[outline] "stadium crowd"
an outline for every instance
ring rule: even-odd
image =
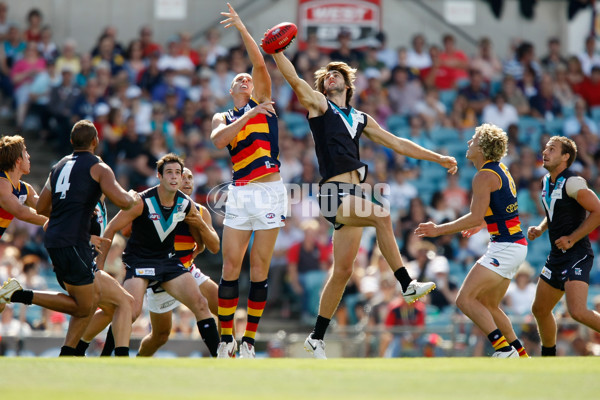
[[[514,40],[505,57],[489,37],[481,37],[477,50],[471,55],[457,47],[453,35],[445,34],[439,43],[427,43],[424,34],[416,33],[399,49],[389,49],[382,31],[366,49],[353,49],[350,31],[339,32],[339,48],[328,55],[320,50],[316,36],[307,37],[305,48],[292,55],[294,65],[304,79],[312,83],[314,71],[331,60],[345,61],[358,70],[353,106],[372,115],[387,130],[433,150],[455,156],[460,165],[459,173],[451,177],[440,167],[403,158],[367,140],[362,141],[361,158],[370,166],[366,184],[387,183],[380,194],[389,202],[398,242],[412,277],[435,281],[438,288],[423,302],[404,304],[399,286],[376,245],[374,231],[366,229],[353,276],[336,315],[336,327],[341,334],[365,328],[364,356],[444,355],[447,334],[402,332],[391,328],[455,326],[468,354],[485,355],[485,336],[474,331],[454,305],[458,287],[474,261],[485,251],[488,240],[486,231],[467,239],[457,235],[426,241],[412,234],[419,222],[452,220],[469,209],[470,181],[475,171],[463,157],[474,128],[483,121],[498,125],[509,134],[509,151],[504,160],[517,184],[520,217],[524,230],[544,218],[540,198],[542,170],[540,152],[550,135],[566,135],[576,141],[579,152],[574,167],[600,195],[600,59],[593,36],[587,39],[582,54],[564,54],[559,38],[549,38],[547,49],[538,49],[525,40]],[[123,187],[141,190],[156,184],[155,162],[170,151],[183,156],[195,179],[195,200],[209,207],[217,201],[214,188],[231,179],[231,166],[227,151],[217,149],[210,140],[212,115],[232,107],[229,89],[233,77],[251,66],[242,44],[228,48],[221,44],[219,29],[211,29],[195,44],[188,32],[174,32],[165,44],[155,42],[151,26],[140,27],[139,36],[124,44],[113,26],[105,27],[92,49],[82,49],[74,38],[55,43],[51,27],[39,10],[33,9],[23,18],[8,14],[8,5],[0,2],[0,118],[13,119],[18,131],[45,142],[56,154],[57,159],[70,152],[69,135],[71,124],[83,118],[94,122],[101,139],[101,158],[112,167]],[[319,181],[314,148],[302,106],[267,55],[278,117],[281,176],[290,189],[291,205],[285,227],[279,233],[271,267],[269,302],[265,319],[291,318],[308,325],[317,313],[320,291],[331,264],[331,226],[320,216],[313,185]],[[41,230],[15,220],[0,242],[0,282],[14,276],[29,289],[57,288],[42,242]],[[514,318],[530,354],[535,355],[540,342],[530,310],[536,280],[549,251],[548,236],[529,245],[528,262],[522,265],[507,294],[504,310]],[[63,315],[36,307],[7,306],[0,319],[0,335],[27,335],[33,330],[63,333],[68,319]],[[559,354],[600,355],[600,336],[571,322],[560,308]],[[115,238],[105,268],[120,280],[124,274],[120,260],[125,238]],[[182,308],[175,315],[174,331],[184,336],[197,334],[189,310]],[[201,254],[196,263],[217,281],[220,277],[221,257]],[[600,310],[600,271],[592,270],[589,300]],[[144,335],[149,321],[142,318],[135,323],[134,334]],[[221,233],[223,217],[216,211],[212,217],[216,230]],[[596,251],[599,233],[591,235]]]

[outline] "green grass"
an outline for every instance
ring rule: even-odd
[[[332,359],[325,361],[302,359],[217,360],[211,359],[99,359],[0,358],[0,399],[100,399],[104,400],[131,399],[262,399],[326,399],[330,400],[343,399],[415,399],[528,399],[597,399],[600,395],[600,361],[596,358],[573,358],[514,360],[500,360],[488,358],[457,358],[345,359]]]

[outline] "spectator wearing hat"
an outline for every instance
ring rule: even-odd
[[[531,306],[535,297],[536,285],[531,281],[536,272],[526,260],[519,267],[514,278],[509,285],[504,299],[504,303],[507,311],[511,314],[521,316],[531,315]]]

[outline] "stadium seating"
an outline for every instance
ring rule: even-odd
[[[299,113],[293,112],[287,112],[280,115],[280,117],[286,125],[288,129],[294,137],[298,138],[302,138],[310,133],[310,127],[307,120],[305,116]]]

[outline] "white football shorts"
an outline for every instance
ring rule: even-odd
[[[155,293],[152,288],[148,288],[145,295],[148,309],[151,312],[159,314],[168,312],[178,307],[181,303],[165,291]],[[203,274],[200,269],[193,264],[189,270],[199,287],[201,285],[210,279],[207,275]]]
[[[243,186],[238,186],[230,185],[226,205],[226,214],[223,224],[229,227],[240,230],[265,230],[282,227],[285,223],[285,218],[287,211],[287,191],[285,186],[281,180],[272,182],[252,182]]]
[[[508,279],[512,279],[516,273],[517,269],[525,260],[527,253],[527,246],[518,243],[500,242],[489,242],[487,252],[476,262],[484,267],[489,269]]]

